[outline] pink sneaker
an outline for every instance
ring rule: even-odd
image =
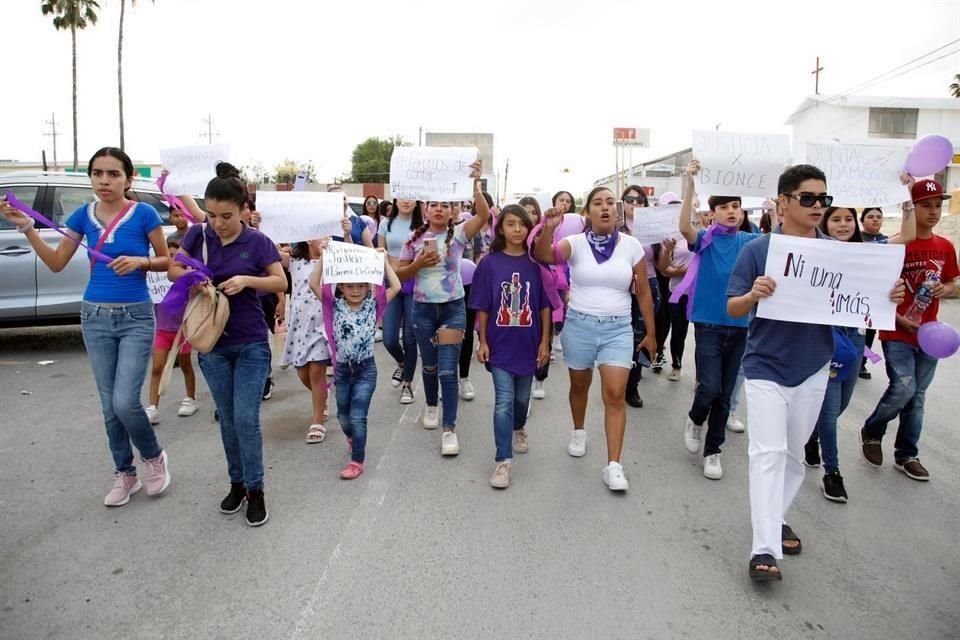
[[[115,472],[114,477],[114,486],[104,499],[104,504],[109,507],[117,507],[125,505],[129,502],[131,495],[139,491],[143,487],[137,475],[129,475],[119,472]]]
[[[363,464],[353,461],[351,461],[340,473],[340,478],[350,480],[355,479],[363,473],[364,469]]]
[[[168,467],[166,454],[164,450],[159,457],[149,460],[144,460],[148,468],[148,472],[146,482],[146,490],[147,494],[152,496],[161,494],[169,485],[171,478]]]

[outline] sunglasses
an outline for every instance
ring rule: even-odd
[[[819,201],[823,207],[830,207],[834,199],[833,196],[825,194],[815,194],[803,193],[798,196],[794,195],[795,194],[783,193],[786,197],[797,200],[801,207],[812,208]]]
[[[646,200],[638,196],[627,196],[623,198],[623,202],[634,205],[639,204],[646,204]]]

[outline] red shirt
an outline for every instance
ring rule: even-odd
[[[955,248],[948,239],[936,234],[927,239],[918,239],[905,246],[905,259],[901,277],[905,280],[906,290],[905,300],[897,307],[897,313],[903,317],[913,304],[915,293],[920,286],[935,273],[944,284],[954,281],[960,276]],[[915,333],[909,333],[899,330],[893,331],[880,331],[881,340],[901,341],[917,346],[917,338]],[[924,312],[922,318],[923,323],[937,320],[940,299],[934,298]]]

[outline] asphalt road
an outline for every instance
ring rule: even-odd
[[[307,446],[303,441],[309,419],[309,397],[292,371],[277,371],[278,390],[262,410],[270,522],[258,529],[248,528],[241,514],[225,517],[216,508],[229,486],[211,400],[201,380],[201,413],[183,420],[174,416],[181,389],[177,372],[157,435],[169,454],[173,481],[166,493],[154,499],[138,493],[125,508],[104,508],[112,470],[93,382],[77,327],[0,331],[0,638],[282,638],[770,638],[944,639],[960,637],[960,472],[960,356],[942,362],[929,394],[920,456],[933,476],[928,484],[913,482],[891,467],[871,469],[858,456],[857,429],[882,392],[886,380],[879,366],[872,381],[860,381],[851,406],[841,419],[840,452],[850,503],[830,504],[819,493],[819,472],[809,472],[789,520],[804,542],[804,553],[783,561],[784,582],[757,586],[746,577],[750,532],[745,435],[728,434],[722,482],[708,481],[682,443],[682,422],[692,394],[692,366],[679,384],[648,373],[640,385],[647,406],[631,410],[623,460],[632,486],[626,496],[609,493],[600,477],[605,458],[599,385],[594,385],[588,415],[588,455],[578,460],[565,454],[570,422],[562,360],[547,382],[547,400],[533,402],[529,454],[516,457],[512,488],[498,492],[487,485],[493,465],[492,384],[482,367],[474,367],[477,400],[461,404],[459,458],[441,459],[439,433],[418,426],[424,398],[405,408],[387,384],[391,365],[379,346],[381,378],[371,411],[367,472],[354,482],[337,478],[347,454],[335,418],[325,444]],[[941,318],[960,327],[960,301],[949,301]],[[892,432],[885,441],[886,455],[892,458]],[[692,364],[692,339],[685,362]]]

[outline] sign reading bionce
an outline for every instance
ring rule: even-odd
[[[272,191],[257,191],[257,209],[261,216],[260,231],[277,243],[290,243],[317,239],[329,236],[343,236],[342,222],[344,215],[344,194],[339,192],[321,192],[299,191],[280,192]]]
[[[146,273],[146,280],[152,301],[155,305],[161,303],[166,295],[174,284],[168,280],[167,272],[151,272]]]
[[[384,277],[384,254],[364,246],[341,242],[332,242],[327,245],[323,255],[323,280],[324,284],[345,283],[369,283],[382,286]]]
[[[470,176],[471,172],[470,165],[478,160],[478,151],[477,147],[395,147],[391,158],[390,175],[390,187],[393,198],[427,201],[471,201],[473,197],[473,180]]]
[[[695,177],[696,191],[701,196],[773,197],[777,195],[777,182],[790,160],[790,146],[787,135],[738,133],[694,130],[692,156],[701,162],[700,173]]]
[[[822,325],[854,327],[868,329],[891,330],[895,328],[896,305],[888,299],[890,292],[900,275],[904,258],[904,245],[887,245],[872,243],[852,243],[772,234],[764,273],[776,281],[776,289],[771,297],[761,300],[757,307],[757,316],[763,318]]]
[[[215,168],[218,162],[229,160],[229,145],[217,144],[161,149],[160,154],[162,165],[169,173],[164,186],[164,192],[171,195],[189,195],[202,197],[210,180],[216,176]]]
[[[652,207],[638,207],[634,209],[634,217],[632,225],[632,236],[645,245],[651,245],[660,243],[665,239],[682,237],[679,231],[679,222],[682,205],[677,204]]]
[[[910,199],[909,189],[899,181],[909,152],[909,147],[807,143],[807,162],[823,170],[827,179],[827,192],[834,197],[833,207],[879,207],[897,204]]]

